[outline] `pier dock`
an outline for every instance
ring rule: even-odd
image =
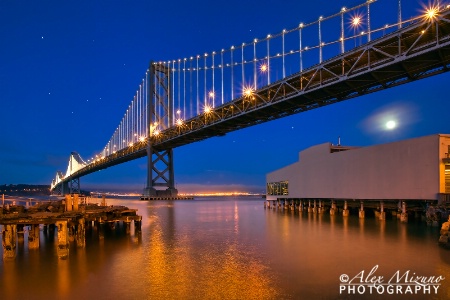
[[[117,222],[122,222],[128,234],[130,231],[131,222],[134,222],[135,232],[140,232],[141,228],[142,217],[136,214],[137,209],[130,209],[124,206],[107,206],[104,196],[101,204],[93,203],[87,203],[85,197],[84,199],[77,194],[72,195],[66,195],[65,199],[52,201],[39,202],[33,206],[13,205],[8,204],[4,205],[0,208],[0,225],[3,225],[2,234],[3,258],[14,258],[16,255],[16,241],[24,240],[24,228],[28,226],[28,247],[31,249],[39,248],[39,237],[40,227],[42,224],[44,232],[45,230],[57,228],[58,242],[57,253],[60,258],[67,258],[69,254],[69,241],[77,240],[76,241],[78,247],[85,247],[85,229],[92,224],[97,225],[109,224],[113,228]]]

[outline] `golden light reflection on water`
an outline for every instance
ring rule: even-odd
[[[0,262],[0,299],[230,299],[338,299],[339,276],[344,273],[354,275],[363,270],[369,270],[375,265],[379,265],[380,275],[392,275],[396,270],[414,272],[421,275],[440,275],[446,277],[436,299],[450,299],[450,252],[437,247],[438,228],[427,227],[414,222],[403,224],[394,219],[380,221],[370,217],[361,220],[356,216],[344,218],[340,215],[333,216],[264,209],[260,201],[233,200],[195,201],[174,202],[132,202],[144,217],[141,235],[135,233],[133,225],[128,236],[122,228],[106,229],[102,239],[96,228],[90,228],[86,234],[86,248],[78,248],[72,242],[68,260],[58,260],[55,245],[55,235],[41,233],[41,244],[39,249],[28,251],[26,238],[15,260]]]
[[[164,208],[159,207],[161,217],[155,217],[149,232],[150,239],[146,251],[148,255],[145,270],[145,280],[147,284],[147,294],[155,298],[168,299],[188,299],[200,297],[206,299],[275,299],[278,294],[267,268],[261,260],[257,258],[259,249],[253,248],[240,244],[237,238],[226,238],[222,239],[218,236],[222,230],[228,231],[226,227],[214,232],[209,228],[197,228],[195,233],[181,226],[175,235],[168,229],[176,224],[163,224],[162,215],[168,216],[174,212],[161,212]],[[227,223],[229,220],[235,234],[239,232],[239,210],[236,203],[232,210],[217,208],[199,209],[199,218],[205,222],[217,221]],[[214,218],[215,214],[219,214],[218,218]]]

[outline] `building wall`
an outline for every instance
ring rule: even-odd
[[[443,167],[442,159],[448,151],[448,145],[450,145],[450,135],[433,135],[391,143],[367,147],[357,148],[341,152],[330,153],[331,144],[327,143],[312,147],[300,152],[298,162],[268,174],[266,178],[267,182],[274,182],[287,180],[289,184],[289,196],[267,196],[268,200],[279,198],[325,198],[358,199],[396,199],[400,200],[415,199],[437,199],[438,192],[443,192],[444,185],[443,178]]]

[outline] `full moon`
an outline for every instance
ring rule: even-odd
[[[390,130],[395,128],[396,126],[396,122],[392,120],[388,121],[386,124],[386,128]]]

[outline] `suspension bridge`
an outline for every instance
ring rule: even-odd
[[[344,7],[338,12],[278,33],[225,49],[179,59],[151,62],[128,108],[116,129],[102,150],[85,162],[77,152],[71,152],[66,173],[57,172],[51,184],[51,192],[64,194],[80,192],[80,177],[119,164],[142,157],[148,156],[148,172],[144,195],[148,197],[176,197],[173,163],[173,149],[187,144],[222,135],[233,131],[291,115],[443,73],[450,69],[450,6],[441,1],[422,9],[419,15],[402,20],[402,0],[369,0],[361,4],[350,8]],[[373,5],[386,5],[386,9],[396,10],[396,19],[387,24],[384,15],[376,16],[373,12]]]

